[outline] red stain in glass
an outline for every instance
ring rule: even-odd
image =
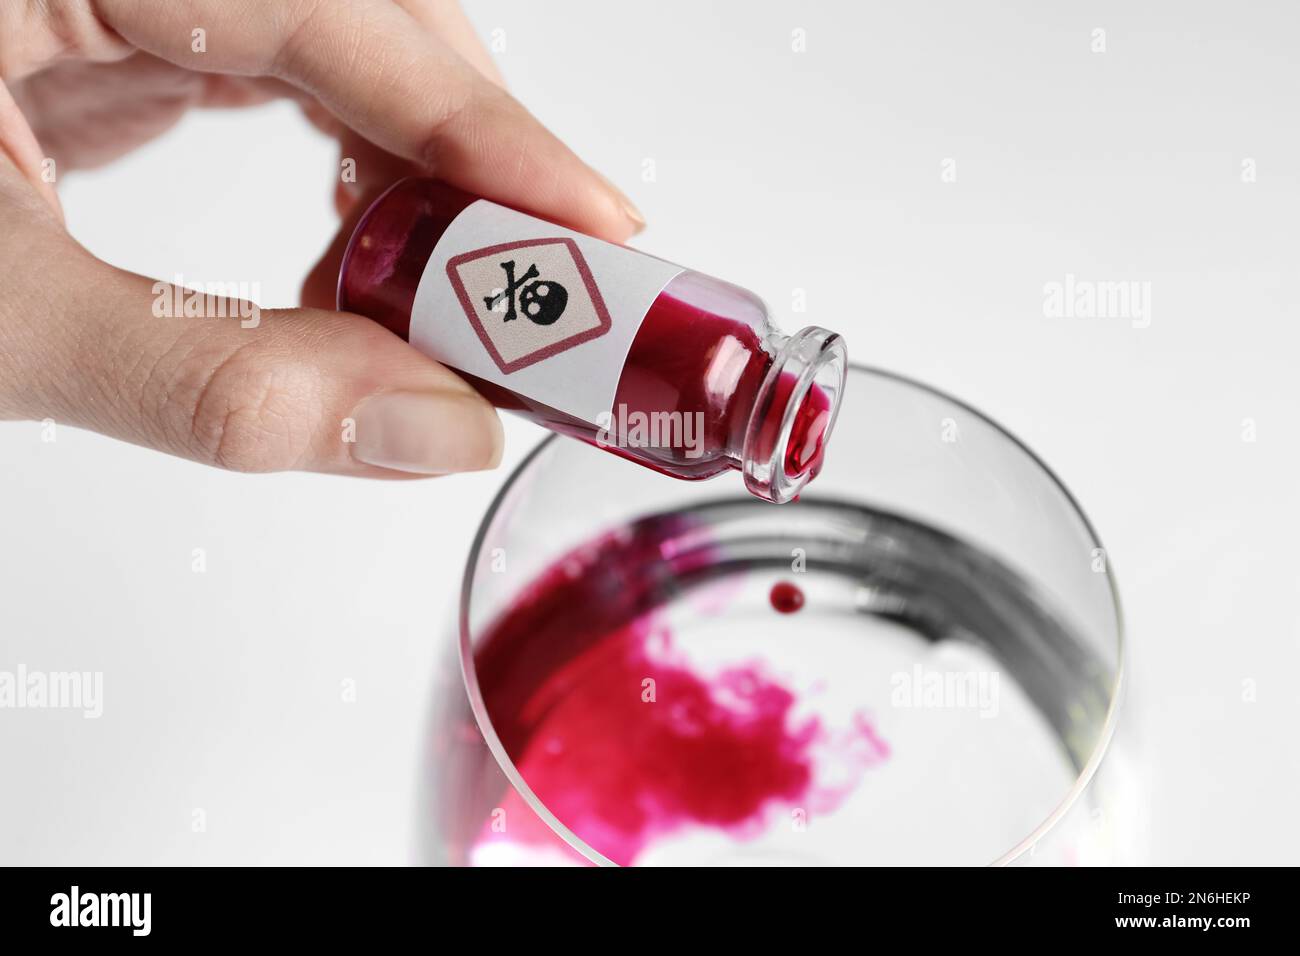
[[[851,728],[831,732],[817,716],[799,710],[797,696],[755,661],[703,674],[694,669],[654,614],[664,583],[709,562],[706,553],[665,548],[662,522],[649,522],[570,556],[542,576],[498,622],[475,655],[475,674],[494,728],[520,775],[547,809],[590,846],[618,864],[629,864],[658,839],[696,827],[715,828],[741,840],[753,838],[794,809],[830,813],[857,783],[828,787],[818,782],[817,754],[828,747],[859,770],[886,757],[887,748],[860,714]],[[513,790],[502,804],[513,823],[504,833],[485,831],[482,839],[554,844],[555,838]]]

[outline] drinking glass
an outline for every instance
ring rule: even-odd
[[[573,440],[549,437],[515,470],[481,524],[465,569],[456,634],[438,678],[420,811],[422,859],[453,865],[536,864],[1114,864],[1141,860],[1141,794],[1131,742],[1115,738],[1122,684],[1122,617],[1109,555],[1073,497],[1047,467],[1009,432],[954,398],[895,374],[854,366],[823,472],[792,505],[753,500],[732,476],[701,482],[673,481]]]

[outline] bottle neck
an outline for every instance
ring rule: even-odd
[[[825,448],[837,417],[847,373],[847,356],[843,338],[827,329],[811,326],[774,341],[775,356],[758,391],[750,416],[743,446],[741,466],[747,488],[756,496],[777,503],[789,502],[821,470]]]

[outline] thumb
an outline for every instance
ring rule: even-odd
[[[379,326],[361,317],[323,310],[260,310],[237,288],[229,296],[205,294],[118,271],[82,252],[61,261],[80,276],[60,276],[53,316],[38,316],[39,334],[0,328],[0,350],[24,351],[19,389],[0,400],[27,418],[52,418],[215,466],[246,472],[301,470],[378,477],[433,475],[492,468],[499,463],[504,438],[495,410],[465,382]]]

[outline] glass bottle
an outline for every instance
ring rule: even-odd
[[[494,405],[668,475],[692,481],[739,469],[750,492],[773,503],[789,501],[818,473],[842,394],[848,364],[842,337],[815,325],[786,336],[775,329],[762,300],[740,287],[507,209],[432,179],[408,178],[393,185],[362,215],[344,254],[338,284],[338,308],[370,317],[459,373]]]

